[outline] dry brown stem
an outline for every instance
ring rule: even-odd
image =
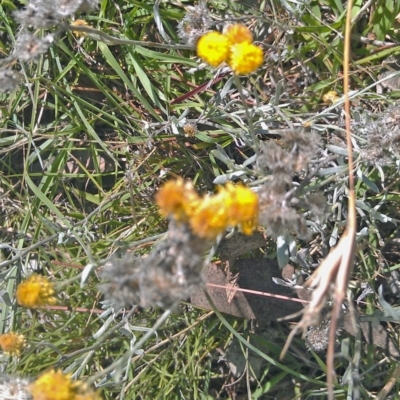
[[[328,395],[329,400],[333,400],[333,382],[335,377],[334,364],[335,337],[343,301],[346,296],[349,278],[353,265],[356,243],[356,218],[354,184],[353,165],[350,123],[349,80],[349,65],[351,26],[351,13],[353,1],[349,0],[348,4],[344,48],[344,59],[343,68],[344,82],[343,86],[345,98],[345,116],[349,174],[348,209],[348,216],[346,229],[337,245],[314,272],[305,285],[314,289],[310,303],[304,310],[302,318],[290,334],[282,352],[281,357],[285,354],[295,334],[301,331],[305,332],[309,326],[318,323],[321,311],[325,307],[327,299],[332,295],[333,307],[331,316],[330,337],[327,354],[327,373]]]

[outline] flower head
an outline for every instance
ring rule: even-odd
[[[168,182],[161,187],[156,196],[156,203],[160,209],[160,213],[165,217],[172,215],[174,219],[180,222],[186,222],[188,217],[189,208],[193,206],[198,199],[198,196],[190,182],[186,182],[182,179],[176,179],[178,180]]]
[[[235,24],[226,28],[224,34],[217,32],[211,32],[207,33],[200,38],[197,44],[197,52],[198,56],[211,66],[218,67],[223,61],[227,63],[235,74],[243,75],[251,73],[258,69],[263,62],[263,53],[262,49],[252,44],[253,37],[250,31],[246,26],[239,24]]]
[[[78,26],[88,27],[89,25],[86,21],[81,19],[77,19],[70,24],[73,26],[75,26],[80,27]],[[74,30],[72,31],[75,36],[79,38],[84,37],[88,34],[85,32]]]
[[[51,305],[56,303],[56,299],[54,296],[54,290],[53,286],[45,277],[35,274],[33,274],[24,281],[17,287],[16,296],[18,304],[24,307],[29,308],[37,308],[42,307],[47,305]]]
[[[60,371],[51,370],[41,375],[35,382],[33,382],[29,387],[33,400],[100,400],[100,395],[96,392],[87,389],[86,385],[81,382],[72,380],[70,374],[65,374]]]
[[[230,226],[234,226],[238,225],[241,229],[243,233],[248,235],[252,233],[256,227],[258,214],[258,196],[248,188],[240,184],[236,185],[236,186],[229,182],[225,187],[219,189],[219,194],[222,198],[222,202],[225,204],[229,211],[228,214],[229,222]]]
[[[253,42],[253,36],[249,29],[245,26],[241,24],[234,24],[227,27],[224,33],[225,36],[229,39],[232,44],[245,43],[249,43],[249,44]]]
[[[262,65],[263,61],[263,54],[262,49],[254,45],[247,42],[243,42],[236,44],[232,45],[230,49],[230,54],[229,58],[227,62],[230,67],[234,73],[241,75],[249,74],[255,71]]]
[[[225,231],[227,227],[239,226],[243,233],[247,234],[251,234],[257,226],[258,208],[258,198],[256,194],[246,187],[242,185],[235,185],[229,183],[224,187],[220,187],[218,193],[212,196],[207,197],[195,208],[193,208],[193,212],[190,216],[190,224],[194,232],[200,237],[211,239],[215,239],[219,234]]]
[[[213,240],[220,234],[225,231],[229,225],[229,216],[228,209],[220,196],[208,196],[199,205],[199,207],[195,208],[190,218],[190,224],[193,231],[199,237]]]
[[[26,341],[24,337],[25,336],[12,332],[0,335],[0,346],[5,354],[14,355],[19,355],[26,342]]]
[[[340,100],[340,97],[336,91],[328,91],[327,93],[323,95],[322,100],[326,103],[330,103],[332,104]]]
[[[197,44],[197,53],[200,58],[211,66],[216,67],[228,59],[231,44],[229,39],[224,35],[218,32],[209,32],[202,36],[199,40]]]
[[[27,379],[21,378],[17,376],[2,374],[0,374],[0,399],[15,400],[32,400],[28,390],[28,386],[30,381]]]
[[[157,203],[160,208],[161,214],[165,216],[172,216],[175,221],[186,223],[190,226],[194,234],[203,239],[214,239],[229,227],[239,226],[242,232],[246,234],[251,234],[257,226],[258,216],[258,196],[248,188],[241,184],[235,185],[229,183],[223,187],[219,187],[216,194],[202,197],[198,196],[191,184],[180,179],[179,180],[167,182],[160,190],[156,198]]]
[[[72,381],[71,376],[63,374],[61,371],[52,370],[41,375],[35,382],[30,385],[30,391],[33,397],[33,400],[73,400],[77,387],[79,383]]]
[[[190,137],[194,137],[195,136],[197,132],[197,128],[196,125],[189,123],[188,123],[183,126],[183,130],[186,136]]]

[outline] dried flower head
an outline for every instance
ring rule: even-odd
[[[229,39],[232,44],[245,43],[251,44],[253,41],[253,36],[251,32],[245,25],[239,24],[234,24],[226,27],[224,31],[224,35]]]
[[[84,13],[88,13],[92,11],[96,10],[99,4],[100,0],[81,0],[78,9],[74,12],[77,14]]]
[[[48,49],[53,42],[55,38],[50,34],[41,39],[29,33],[26,32],[19,35],[15,45],[15,48],[13,54],[14,57],[22,61],[38,61],[41,55],[47,52]]]
[[[0,399],[5,400],[33,400],[28,390],[29,380],[11,376],[7,375],[0,375]]]
[[[329,320],[325,321],[322,321],[319,326],[310,326],[306,335],[305,341],[308,349],[312,350],[316,352],[321,352],[327,349],[329,341],[329,333],[330,321]]]
[[[38,379],[29,386],[30,393],[32,394],[34,400],[75,400],[79,399],[90,400],[100,400],[100,395],[96,392],[87,389],[86,385],[81,382],[72,380],[70,374],[65,374],[60,371],[51,370],[41,375]]]
[[[305,340],[307,348],[316,352],[321,352],[326,350],[328,346],[329,342],[329,333],[331,322],[327,315],[326,310],[322,311],[326,318],[322,320],[319,325],[309,327],[305,337]],[[336,332],[336,336],[340,335],[341,333],[343,322],[342,317],[338,322],[338,326]]]
[[[282,139],[282,143],[292,161],[290,164],[294,174],[298,172],[307,166],[311,159],[316,154],[319,143],[319,137],[317,134],[301,129],[289,129],[283,131],[281,135]]]
[[[293,169],[291,164],[291,160],[286,151],[279,145],[275,141],[269,140],[271,141],[261,142],[259,152],[257,156],[257,162],[258,166],[262,172],[270,170],[274,176],[276,173],[287,175],[287,178],[281,177],[280,181],[286,185],[287,183],[291,184],[292,180],[293,173]]]
[[[0,70],[0,93],[4,92],[5,93],[13,91],[19,84],[21,80],[20,75],[16,72],[10,69],[2,69],[4,70]]]
[[[204,1],[200,1],[197,5],[187,7],[187,12],[185,16],[178,26],[178,36],[181,38],[183,42],[189,45],[194,46],[200,37],[209,31],[209,30],[212,25],[212,19],[210,15],[209,11]]]
[[[16,297],[18,304],[24,307],[29,308],[38,308],[43,307],[47,305],[52,305],[56,303],[56,299],[54,296],[54,289],[52,284],[44,277],[40,275],[34,274],[18,285],[16,293]]]
[[[183,130],[186,136],[190,137],[194,137],[195,136],[197,132],[197,128],[194,124],[188,123],[184,125]]]
[[[314,193],[310,193],[306,195],[304,199],[305,203],[305,207],[309,210],[313,220],[317,222],[321,222],[325,221],[328,215],[329,209],[326,198],[322,192],[316,192]]]
[[[60,23],[61,18],[56,9],[57,8],[55,2],[43,1],[32,1],[28,3],[24,9],[16,11],[13,14],[16,21],[20,24],[25,27],[30,27],[47,29],[55,26]]]
[[[224,35],[218,32],[209,32],[202,36],[197,43],[197,55],[204,61],[208,64],[214,67],[217,67],[228,59],[230,52],[230,48],[231,44],[228,38]]]
[[[0,346],[4,353],[10,355],[14,355],[18,356],[25,345],[26,341],[24,336],[20,334],[13,332],[12,332],[0,335]]]
[[[312,158],[318,151],[319,137],[315,134],[301,130],[282,130],[280,140],[271,140],[260,143],[260,152],[257,155],[257,164],[260,172],[269,178],[259,191],[260,213],[259,218],[260,224],[266,228],[267,234],[276,237],[288,232],[294,232],[303,237],[307,237],[309,233],[304,215],[305,209],[313,210],[312,216],[315,221],[325,220],[327,207],[325,198],[321,195],[305,194],[295,190],[292,178],[299,176],[299,172],[305,169]]]

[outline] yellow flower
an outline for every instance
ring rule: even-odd
[[[79,394],[75,396],[74,400],[101,400],[100,394],[97,392],[90,391],[84,394]]]
[[[44,277],[39,275],[33,274],[20,284],[18,285],[16,293],[16,297],[18,304],[24,307],[29,308],[37,308],[42,307],[47,305],[51,305],[56,303],[56,299],[54,296],[54,289],[52,284]]]
[[[203,199],[193,211],[190,217],[190,225],[194,233],[198,236],[202,238],[214,240],[218,235],[225,231],[229,224],[227,209],[221,201],[221,198],[217,196],[209,196]]]
[[[101,400],[99,393],[87,389],[87,385],[81,382],[72,380],[70,374],[65,374],[60,371],[50,370],[42,375],[33,383],[29,387],[33,400]]]
[[[258,198],[256,194],[246,187],[242,185],[234,185],[230,182],[224,187],[219,187],[217,195],[207,197],[196,206],[190,216],[190,224],[194,233],[200,237],[214,240],[217,236],[225,231],[227,227],[239,226],[242,232],[249,235],[253,232],[257,225],[258,211]]]
[[[216,67],[228,59],[231,44],[228,38],[224,35],[218,32],[209,32],[202,36],[199,40],[197,44],[197,55],[204,61],[211,66]]]
[[[203,197],[200,197],[195,191],[191,183],[178,179],[179,180],[167,182],[159,191],[156,197],[156,201],[160,209],[161,214],[165,216],[172,216],[175,220],[189,224],[193,232],[199,237],[212,240],[225,231],[229,227],[239,226],[242,232],[246,234],[251,234],[257,226],[258,216],[258,196],[252,191],[242,184],[234,185],[230,183],[223,187],[219,187],[217,194]]]
[[[85,20],[79,19],[74,21],[70,24],[73,26],[89,26],[89,25]],[[72,30],[73,34],[79,38],[79,37],[83,37],[87,35],[87,33],[85,32]]]
[[[13,332],[12,332],[0,335],[0,346],[5,354],[14,355],[19,355],[26,342],[24,336]]]
[[[198,195],[195,191],[191,182],[186,182],[180,178],[179,179],[165,183],[158,192],[156,196],[156,204],[159,206],[161,215],[165,217],[172,215],[174,219],[180,222],[186,222],[188,219],[188,212],[190,212],[190,208],[195,204],[198,199]]]
[[[229,182],[226,186],[219,189],[219,194],[222,198],[221,203],[223,203],[228,210],[227,213],[228,214],[229,226],[235,226],[237,225],[241,228],[242,232],[248,235],[251,234],[257,225],[258,215],[258,197],[255,193],[245,186],[240,184],[234,185]]]
[[[336,91],[328,91],[327,93],[323,95],[322,100],[326,103],[330,103],[332,104],[339,100],[340,100],[340,98],[337,93]]]
[[[235,24],[228,26],[225,31],[224,34],[230,41],[233,44],[244,43],[242,42],[249,43],[249,44],[253,42],[253,38],[252,34],[249,29],[245,26],[241,24]]]
[[[245,42],[232,45],[230,49],[231,50],[229,58],[227,62],[230,67],[235,74],[243,75],[251,73],[258,69],[262,65],[263,61],[263,54],[262,49],[252,44]]]
[[[73,400],[75,396],[76,390],[80,384],[71,380],[70,375],[66,375],[59,371],[52,370],[45,373],[38,378],[35,382],[30,385],[30,392],[34,400]]]

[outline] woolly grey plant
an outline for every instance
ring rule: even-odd
[[[211,25],[212,26],[213,22],[208,9],[204,1],[200,1],[197,5],[187,7],[187,12],[185,16],[182,20],[178,25],[178,35],[181,40],[185,43],[194,47],[200,37],[210,30]]]
[[[393,159],[397,159],[400,154],[400,129],[399,125],[400,121],[400,103],[396,103],[383,112],[375,121],[367,123],[366,126],[360,129],[360,136],[365,139],[365,143],[361,145],[361,149],[360,154],[362,159],[373,165],[389,165]]]
[[[209,246],[208,242],[201,239],[192,233],[189,226],[171,220],[167,234],[165,239],[158,242],[152,252],[146,257],[141,258],[127,254],[120,260],[110,261],[100,275],[105,282],[99,286],[105,297],[111,301],[115,308],[127,307],[136,304],[144,307],[153,306],[158,306],[166,308],[171,307],[181,300],[188,298],[192,292],[204,283],[202,272],[203,266],[203,254]]]
[[[46,53],[51,44],[53,43],[54,39],[53,35],[49,34],[42,38],[37,37],[28,32],[22,32],[18,37],[14,47],[13,57],[22,61],[38,61],[42,54]]]
[[[9,68],[4,69],[0,70],[0,93],[4,93],[11,92],[20,84],[21,79],[20,75],[16,72]]]
[[[117,310],[139,304],[140,303],[139,290],[139,279],[138,275],[139,269],[138,263],[140,258],[134,256],[132,253],[126,253],[123,258],[119,259],[116,258],[106,264],[102,271],[99,274],[100,278],[105,282],[98,286],[100,290],[112,303],[113,307]]]
[[[24,9],[14,12],[14,19],[20,24],[25,27],[42,28],[47,29],[58,25],[62,19],[69,17],[78,13],[93,11],[97,6],[100,0],[55,0],[51,1],[43,0],[31,0]]]
[[[267,178],[265,183],[259,189],[259,202],[260,208],[259,223],[266,228],[268,236],[277,237],[288,231],[294,232],[301,237],[305,237],[309,234],[303,210],[314,210],[313,217],[318,220],[323,220],[326,215],[326,202],[322,193],[302,194],[301,186],[293,184],[294,177],[301,175],[301,171],[305,170],[310,162],[317,152],[319,142],[319,138],[315,133],[298,130],[282,130],[281,139],[278,143],[271,140],[260,143],[260,148],[257,154],[257,170],[260,175]],[[314,211],[318,208],[318,212]]]

